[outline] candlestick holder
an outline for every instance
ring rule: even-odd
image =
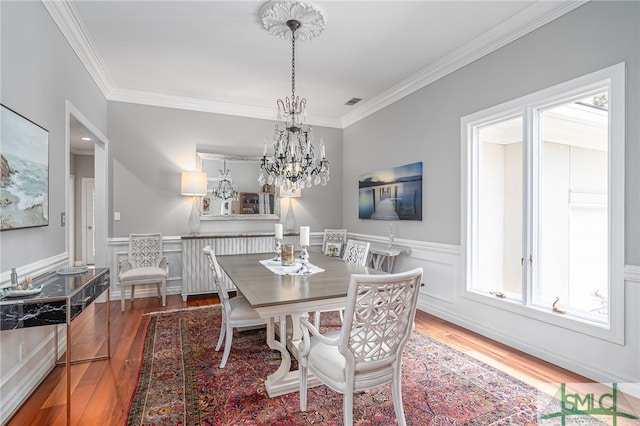
[[[304,245],[305,246],[301,246],[301,249],[299,257],[301,266],[299,270],[298,269],[298,273],[308,273],[310,272],[309,263],[309,257],[308,246]]]
[[[275,238],[275,247],[274,249],[275,253],[275,257],[271,260],[275,261],[280,262],[282,258],[281,256],[282,250],[282,239]]]

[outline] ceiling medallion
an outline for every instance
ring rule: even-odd
[[[264,4],[260,11],[260,16],[265,29],[274,36],[287,39],[291,39],[293,34],[287,22],[292,20],[300,22],[300,27],[294,32],[298,40],[309,40],[319,35],[324,29],[326,25],[326,16],[323,10],[312,2],[306,1],[283,1],[273,0]]]

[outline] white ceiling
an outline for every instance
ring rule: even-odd
[[[271,119],[276,117],[276,99],[291,95],[291,41],[272,36],[263,27],[258,15],[263,1],[93,1],[65,2],[42,0],[107,99]],[[296,94],[306,98],[310,124],[342,128],[558,17],[581,5],[585,1],[337,1],[316,2],[327,14],[327,27],[319,37],[296,44]],[[364,99],[354,107],[344,105],[352,96]]]

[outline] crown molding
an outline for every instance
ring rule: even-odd
[[[384,92],[361,104],[340,118],[315,115],[308,116],[307,122],[312,125],[336,128],[345,128],[357,122],[445,76],[527,34],[585,4],[588,0],[545,1],[541,0],[469,43],[437,61],[432,65],[418,72]],[[269,120],[275,120],[277,113],[276,109],[265,108],[139,91],[118,88],[105,65],[73,3],[69,1],[41,0],[43,4],[107,100],[222,114],[248,117]]]
[[[352,111],[343,116],[341,121],[343,129],[355,123],[447,75],[484,56],[531,32],[590,1],[588,0],[571,0],[569,1],[538,1],[531,6],[467,44],[440,59],[428,67],[414,74],[388,90],[361,104]]]
[[[109,95],[116,85],[92,40],[77,10],[71,1],[41,0],[47,10],[82,63],[85,67],[103,95],[108,99]]]
[[[124,89],[113,89],[108,99],[114,101],[154,106],[220,114],[247,117],[275,121],[277,116],[277,109],[243,105],[178,96],[160,94],[156,93]],[[310,125],[338,128],[342,128],[339,118],[309,114],[306,121]]]

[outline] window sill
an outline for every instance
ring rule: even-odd
[[[524,306],[521,301],[505,298],[498,298],[493,295],[473,291],[463,290],[461,297],[495,308],[511,312],[518,315],[547,323],[559,327],[584,334],[593,337],[621,345],[624,345],[624,325],[623,320],[617,327],[612,324],[606,324],[588,320],[569,314],[561,314],[553,312],[552,310],[530,305]]]

